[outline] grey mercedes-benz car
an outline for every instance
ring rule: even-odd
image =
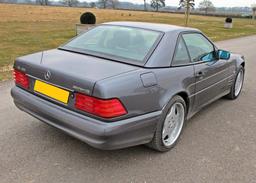
[[[145,144],[159,151],[167,151],[175,145],[182,131],[185,122],[206,105],[224,96],[231,99],[237,99],[242,89],[244,79],[245,63],[243,56],[218,49],[200,30],[169,25],[133,22],[111,22],[99,25],[56,49],[37,53],[17,58],[14,65],[14,77],[16,85],[12,88],[11,93],[17,107],[42,121],[55,127],[85,142],[94,147],[102,149],[117,149],[136,145]]]

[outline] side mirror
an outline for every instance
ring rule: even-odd
[[[230,58],[231,53],[227,51],[223,50],[218,50],[218,55],[219,59],[227,60],[231,59]]]

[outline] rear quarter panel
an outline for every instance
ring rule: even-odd
[[[115,77],[105,79],[97,82],[94,88],[93,95],[100,98],[119,98],[126,108],[129,114],[123,117],[126,118],[140,115],[156,111],[162,110],[168,103],[174,95],[184,91],[188,96],[192,95],[195,91],[194,70],[193,66],[184,66],[182,67],[173,67],[152,69],[148,69],[144,68],[134,71],[129,72]],[[146,73],[153,73],[156,79],[156,83],[149,86],[145,86],[142,81],[141,76]],[[192,106],[194,101],[193,96],[192,98],[188,98],[190,106]],[[193,110],[190,107],[189,110]]]

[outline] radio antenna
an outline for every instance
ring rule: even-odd
[[[44,53],[44,51],[42,51],[41,56],[40,64],[42,64]]]

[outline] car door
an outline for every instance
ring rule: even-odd
[[[229,72],[228,71],[229,66],[227,61],[218,59],[216,48],[203,34],[199,33],[187,33],[182,35],[189,52],[191,59],[194,64],[195,74],[195,83],[196,81],[195,88],[195,108],[198,109],[206,105],[220,96],[227,90]]]

